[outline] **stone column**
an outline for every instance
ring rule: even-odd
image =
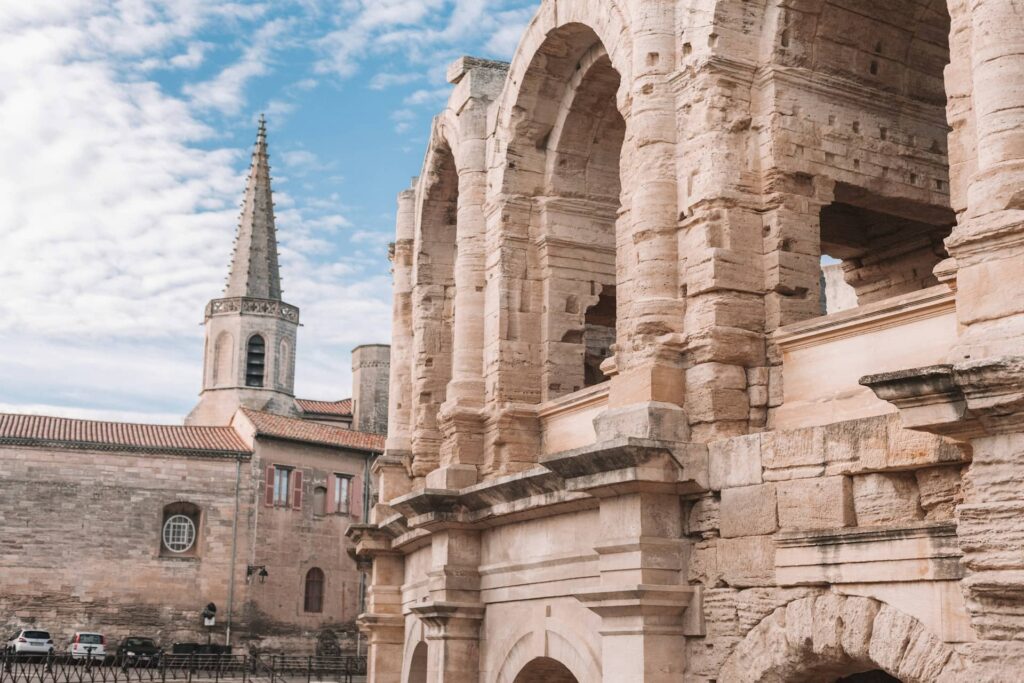
[[[410,188],[399,193],[396,226],[396,239],[391,256],[393,279],[392,335],[388,415],[389,430],[385,448],[390,455],[411,456],[412,409],[413,403],[412,380],[412,271],[415,216],[415,190]]]
[[[684,303],[680,296],[677,265],[677,213],[675,160],[676,137],[673,94],[667,77],[675,65],[674,2],[635,2],[631,75],[623,74],[623,89],[619,94],[620,106],[628,94],[628,107],[623,113],[627,126],[622,151],[622,207],[617,225],[617,331],[615,364],[608,405],[612,408],[656,402],[664,412],[683,402],[682,372],[677,349],[665,345],[682,330]]]
[[[974,217],[996,211],[1024,209],[1024,103],[1024,22],[1021,18],[1021,6],[1012,0],[969,0],[967,4],[970,14],[971,36],[972,94],[977,135],[977,153],[978,167],[969,192],[969,211]]]
[[[960,322],[966,326],[952,360],[1019,354],[1020,340],[1024,333],[1024,286],[1024,179],[1024,26],[1017,3],[1004,0],[963,0],[952,5],[954,11],[967,14],[970,30],[970,72],[963,67],[964,56],[955,51],[949,80],[954,92],[969,90],[975,134],[975,168],[954,169],[954,175],[963,176],[973,171],[967,178],[967,208],[946,244],[959,267],[957,305]],[[958,40],[955,45],[961,51],[967,48]],[[969,88],[962,87],[968,78]],[[956,183],[965,183],[961,176]]]
[[[441,450],[441,467],[430,483],[430,487],[449,488],[454,482],[446,481],[450,468],[458,470],[458,486],[476,483],[476,466],[483,464],[483,417],[484,389],[483,368],[485,257],[486,222],[484,212],[486,189],[486,102],[473,98],[459,114],[460,136],[457,159],[459,186],[457,221],[458,250],[455,267],[455,312],[454,316],[452,376],[439,416],[439,424],[444,439]],[[473,75],[459,74],[459,80]]]

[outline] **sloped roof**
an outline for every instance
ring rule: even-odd
[[[85,420],[59,417],[4,413],[0,413],[0,445],[121,451],[143,453],[181,454],[234,457],[251,455],[251,451],[233,427],[220,427],[142,424]]]
[[[346,417],[347,416],[352,416],[352,399],[348,398],[335,401],[325,401],[297,398],[295,400],[300,409],[305,413],[311,415],[325,415]]]
[[[383,435],[357,431],[296,418],[291,418],[244,408],[240,409],[255,427],[257,435],[336,447],[378,452],[383,452],[385,439]]]

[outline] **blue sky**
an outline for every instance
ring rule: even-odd
[[[0,410],[175,423],[193,406],[200,385],[203,305],[222,290],[258,113],[267,113],[286,301],[302,308],[296,393],[310,398],[341,398],[350,390],[349,351],[356,344],[389,340],[390,278],[385,249],[393,234],[395,196],[419,170],[431,119],[446,100],[445,66],[460,54],[508,59],[538,2],[531,0],[276,0],[272,2],[0,0],[0,205]]]

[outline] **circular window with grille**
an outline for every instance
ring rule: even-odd
[[[176,514],[171,516],[165,521],[163,529],[163,543],[167,550],[176,553],[184,553],[191,549],[194,544],[196,536],[196,528],[192,519],[182,514]]]

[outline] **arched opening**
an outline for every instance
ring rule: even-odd
[[[569,669],[556,660],[546,657],[537,657],[529,662],[514,679],[514,683],[580,683]]]
[[[438,411],[446,398],[446,389],[452,375],[452,362],[457,240],[458,177],[453,153],[447,145],[439,144],[428,154],[421,181],[420,205],[417,212],[417,229],[416,250],[413,256],[413,300],[414,358],[413,367],[414,407],[414,428],[412,445],[415,472],[421,477],[438,462],[441,437],[437,420]]]
[[[319,613],[323,611],[324,590],[325,578],[324,572],[317,567],[313,567],[306,572],[304,591],[304,611],[308,613]]]
[[[257,334],[250,337],[247,345],[246,368],[246,386],[251,387],[264,387],[266,359],[266,345],[263,337]]]
[[[277,362],[277,374],[278,378],[277,382],[279,387],[285,390],[290,390],[290,380],[291,374],[290,370],[292,361],[290,346],[288,340],[280,340]]]
[[[427,679],[428,653],[426,642],[420,641],[415,647],[411,661],[407,679],[407,683],[426,683]]]
[[[778,76],[777,100],[789,111],[775,138],[787,143],[778,165],[790,168],[794,196],[813,198],[804,215],[798,203],[791,203],[770,231],[768,248],[790,253],[779,259],[777,294],[784,299],[782,324],[901,296],[939,284],[931,270],[947,256],[943,242],[956,223],[956,211],[963,207],[962,190],[951,178],[950,169],[963,161],[964,151],[950,140],[944,72],[950,60],[950,17],[945,0],[893,0],[877,11],[867,12],[854,0],[809,0],[796,6],[779,6],[772,61],[795,70]],[[814,260],[823,257],[820,272],[814,268]],[[951,103],[948,116],[954,120],[956,105]],[[802,73],[802,78],[791,78],[788,73]]]
[[[224,386],[232,383],[233,377],[233,362],[234,342],[231,334],[226,331],[222,331],[217,337],[214,346],[213,373],[212,382],[214,386]]]
[[[306,584],[303,593],[302,610],[309,612],[320,612],[324,611],[324,570],[318,567],[311,567],[306,573]]]
[[[616,269],[616,229],[621,206],[620,164],[627,125],[618,107],[619,76],[598,36],[589,27],[571,23],[552,32],[534,56],[519,92],[519,105],[512,118],[504,187],[531,207],[527,215],[530,246],[524,255],[522,277],[507,286],[515,294],[508,302],[506,335],[510,358],[524,355],[542,361],[532,367],[520,367],[508,384],[510,397],[532,403],[548,401],[605,381],[601,364],[614,353],[617,312],[620,303]]]

